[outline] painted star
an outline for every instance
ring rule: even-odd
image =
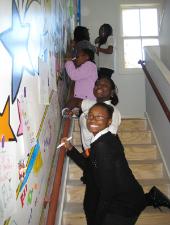
[[[13,104],[17,96],[22,79],[23,73],[25,69],[31,73],[33,76],[34,74],[33,67],[30,58],[28,50],[28,42],[30,27],[28,24],[22,24],[20,16],[16,5],[15,0],[13,0],[12,5],[12,24],[11,28],[7,29],[7,30],[0,34],[0,39],[12,58],[12,102]]]
[[[10,125],[10,99],[8,96],[8,98],[3,111],[4,112],[0,113],[0,137],[3,137],[4,135],[5,141],[16,141],[16,138]]]
[[[25,10],[26,13],[27,11],[32,3],[32,2],[36,2],[40,4],[41,2],[41,0],[27,0]]]

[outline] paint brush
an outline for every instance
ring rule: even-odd
[[[57,148],[58,149],[64,145],[66,143],[62,143],[58,145]],[[66,141],[70,141],[72,138],[72,137],[70,137],[66,139],[68,140]]]

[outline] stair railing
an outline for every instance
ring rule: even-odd
[[[169,122],[170,122],[170,111],[163,98],[153,80],[154,79],[152,79],[150,74],[146,67],[145,62],[146,61],[139,60],[138,64],[139,63],[141,65],[144,72],[150,84],[153,89],[154,92],[157,97],[157,99],[158,99],[161,106]]]
[[[63,168],[65,157],[65,148],[63,145],[60,149],[58,157],[56,171],[51,194],[50,199],[48,213],[46,224],[47,225],[54,225],[55,223],[57,211],[58,210],[59,198],[60,191],[62,179]],[[66,119],[65,119],[63,127],[63,132],[61,136],[61,138],[63,137],[67,137],[69,134],[71,124],[71,120],[68,118]]]

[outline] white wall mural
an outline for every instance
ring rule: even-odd
[[[63,68],[64,66],[63,60],[69,39],[74,28],[73,23],[76,11],[76,1],[70,0],[0,0],[0,225],[38,225],[42,211],[44,199],[46,195],[52,160],[56,157],[55,152],[55,147],[60,128],[61,114],[61,107],[66,96],[66,79]]]

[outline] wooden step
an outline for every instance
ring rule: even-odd
[[[164,177],[163,165],[161,161],[157,160],[152,160],[154,161],[127,161],[129,162],[129,166],[131,169],[133,173],[137,180],[138,179],[151,179],[160,178]]]
[[[83,202],[85,186],[80,180],[72,180],[68,182],[66,189],[66,194],[67,202],[78,203],[79,203]],[[155,179],[153,180],[139,180],[139,182],[142,186],[144,190],[145,193],[149,192],[150,189],[154,186],[155,186],[161,190],[166,196],[170,197],[170,184],[168,179]]]
[[[139,145],[135,144],[137,145],[124,145],[125,149],[125,155],[127,160],[153,160],[158,158],[158,153],[156,145],[151,144],[147,145]]]
[[[123,131],[119,132],[119,135],[120,139],[124,145],[127,144],[150,144],[154,141],[152,141],[152,136],[151,131],[129,131],[131,132],[126,131]]]
[[[143,145],[139,145],[135,144],[137,145],[124,145],[125,151],[125,153],[127,160],[153,160],[158,158],[159,156],[158,151],[156,145],[151,144]],[[77,148],[79,152],[82,152],[82,148],[81,145],[76,145],[76,149]]]
[[[146,119],[140,119],[136,118],[138,119],[134,118],[136,119],[122,119],[121,123],[119,127],[119,132],[120,130],[125,131],[134,130],[143,131],[148,129],[147,123]],[[79,124],[79,120],[77,119],[75,119],[74,127],[74,131],[78,131],[79,133],[80,129]]]
[[[136,225],[169,225],[170,223],[170,210],[166,208],[162,207],[161,209],[162,211],[158,210],[160,209],[155,209],[152,207],[146,207],[139,217],[137,223],[136,221]],[[68,203],[65,208],[65,210],[63,214],[63,225],[86,225],[86,222],[83,210],[83,208],[82,204],[76,203],[72,204]]]
[[[140,184],[141,184],[143,188],[145,193],[149,192],[150,189],[154,186],[155,186],[167,196],[170,198],[170,180],[167,178],[163,178],[161,179],[151,179],[153,180],[146,179],[138,180]]]
[[[84,184],[79,180],[76,180],[72,181],[67,184],[66,191],[66,198],[67,202],[78,203],[82,203],[84,198],[85,184]]]
[[[121,123],[119,127],[119,130],[126,131],[130,131],[131,129],[131,131],[135,130],[139,131],[143,131],[148,129],[148,127],[146,119],[137,119],[139,118],[135,119],[137,118],[132,119],[134,118],[130,118],[128,119],[122,119]]]
[[[125,131],[119,133],[120,140],[121,140],[123,144],[152,144],[152,138],[151,131],[133,131],[129,132],[127,131],[123,132]],[[81,141],[80,132],[73,132],[73,144],[76,145],[81,145]]]
[[[153,179],[160,178],[164,177],[164,174],[162,162],[159,160],[156,160],[152,161],[129,161],[129,166],[131,169],[137,180],[138,179]],[[82,172],[78,166],[73,163],[70,163],[69,166],[69,179],[72,180],[80,179],[81,175],[82,177]]]

